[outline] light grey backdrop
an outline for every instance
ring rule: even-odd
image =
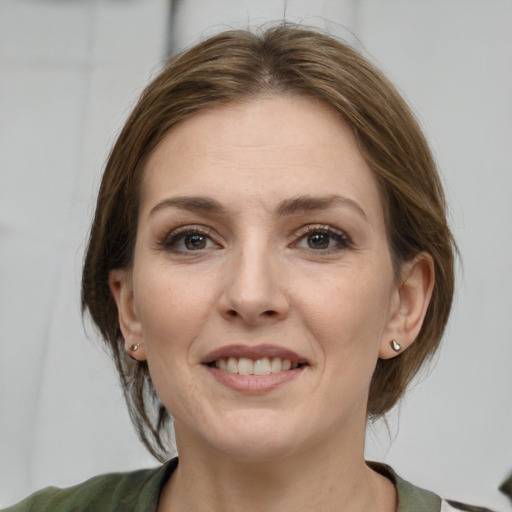
[[[113,369],[90,328],[85,336],[79,313],[79,269],[98,179],[109,147],[146,80],[157,72],[169,45],[179,48],[227,26],[244,27],[283,17],[321,27],[348,40],[378,63],[405,94],[425,127],[443,172],[451,208],[451,221],[463,255],[464,273],[459,271],[458,290],[453,315],[438,361],[409,394],[401,409],[390,415],[388,428],[379,423],[368,435],[368,457],[387,461],[413,482],[452,498],[484,504],[503,512],[511,509],[495,488],[512,468],[512,165],[512,0],[288,0],[287,5],[281,0],[178,0],[172,4],[165,0],[0,0],[0,506],[13,502],[40,486],[73,484],[100,472],[131,469],[155,464],[139,444],[128,419]]]

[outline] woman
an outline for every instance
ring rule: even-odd
[[[255,35],[241,30],[219,34],[175,58],[144,92],[114,146],[103,177],[83,270],[82,303],[112,351],[132,418],[143,443],[161,461],[168,459],[170,422],[172,417],[179,456],[156,470],[101,476],[71,489],[45,489],[9,510],[101,510],[216,511],[245,510],[442,511],[471,508],[449,503],[400,479],[388,466],[363,461],[366,420],[383,416],[400,399],[411,379],[436,350],[448,318],[453,292],[453,240],[446,221],[444,196],[429,148],[409,109],[390,83],[356,52],[330,37],[286,24]]]

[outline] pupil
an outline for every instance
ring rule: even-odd
[[[325,234],[321,233],[315,233],[317,234],[310,235],[309,238],[309,244],[311,248],[321,248],[319,249],[327,248],[329,245],[329,236]]]
[[[185,243],[187,249],[195,250],[196,249],[200,249],[204,248],[206,244],[206,240],[204,236],[202,235],[196,234],[198,235],[191,235],[187,237],[186,236]]]

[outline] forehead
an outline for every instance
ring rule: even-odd
[[[320,100],[297,96],[272,96],[258,98],[242,103],[232,103],[205,110],[186,120],[171,130],[160,143],[149,158],[144,173],[141,207],[143,211],[169,194],[212,194],[221,201],[235,202],[239,198],[242,205],[247,201],[258,200],[270,207],[285,196],[341,194],[375,208],[375,215],[381,213],[379,192],[374,176],[360,152],[352,131],[335,112]]]

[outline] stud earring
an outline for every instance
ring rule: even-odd
[[[138,350],[139,346],[139,344],[133,344],[129,346],[129,349],[134,352]]]
[[[399,352],[401,351],[402,347],[394,338],[393,340],[391,340],[390,344],[393,350],[398,353]]]

